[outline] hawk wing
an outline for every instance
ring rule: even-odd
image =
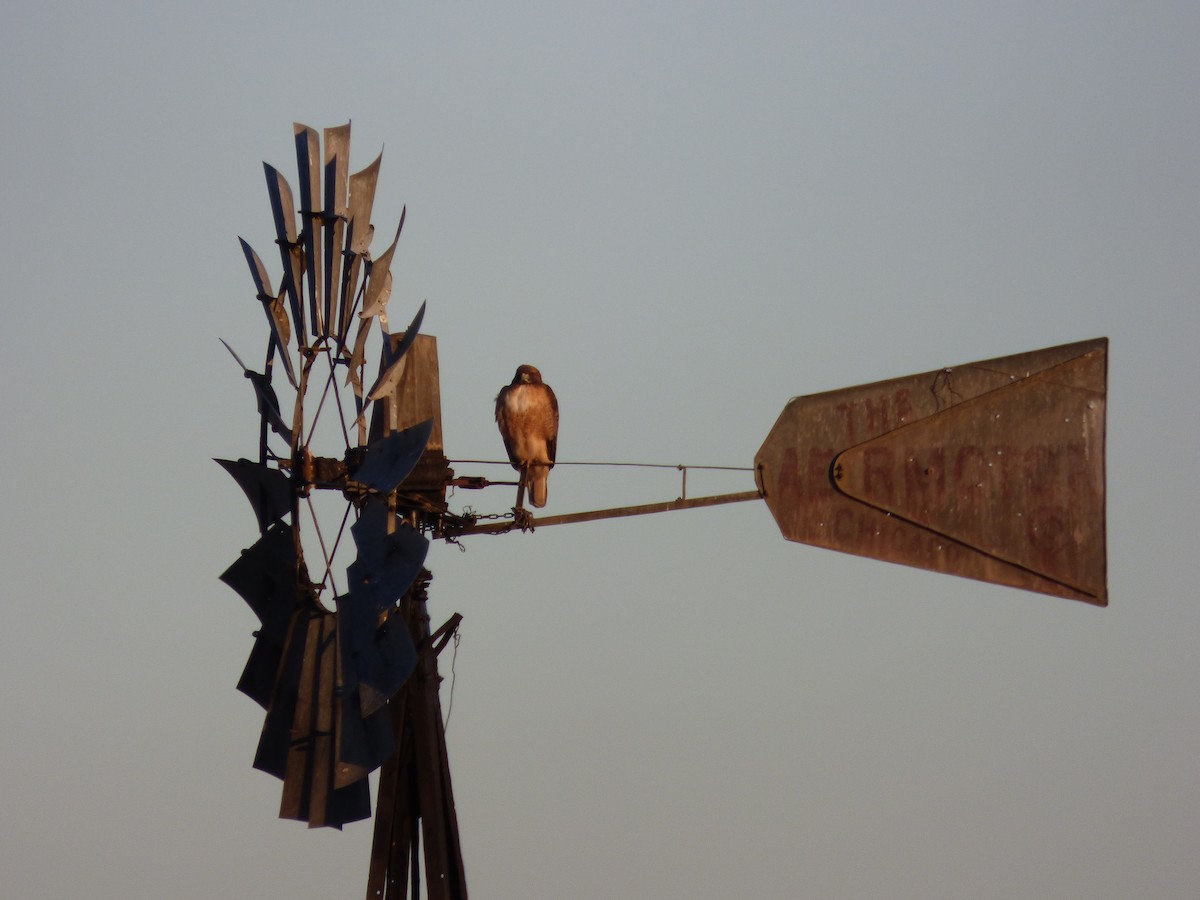
[[[508,396],[515,387],[511,385],[503,388],[499,393],[496,399],[495,416],[510,463],[514,468],[519,469],[521,464],[516,455],[516,440],[514,430],[514,423],[510,414],[508,402]]]

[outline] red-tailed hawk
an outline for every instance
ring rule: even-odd
[[[530,503],[539,508],[546,505],[548,474],[555,461],[559,414],[557,400],[551,388],[543,382],[539,370],[531,365],[520,365],[511,383],[500,391],[496,399],[495,417],[511,463],[521,474],[517,500],[520,508],[524,488],[528,486]]]

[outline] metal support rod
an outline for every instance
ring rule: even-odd
[[[682,498],[658,503],[587,511],[532,519],[530,525],[534,528],[593,521],[604,519],[642,515],[762,499],[762,494],[757,490],[735,493],[715,495],[687,499]],[[498,533],[510,530],[513,526],[512,522],[505,521],[474,525],[453,534],[456,538],[464,535]]]

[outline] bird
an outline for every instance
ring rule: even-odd
[[[503,388],[496,397],[495,417],[511,464],[520,474],[516,509],[522,509],[524,491],[527,487],[531,504],[538,508],[546,506],[548,475],[555,462],[559,415],[557,399],[552,389],[544,383],[540,371],[532,365],[524,364],[517,368],[511,383]]]

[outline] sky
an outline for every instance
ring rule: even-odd
[[[536,897],[1106,898],[1194,896],[1200,877],[1200,606],[1196,600],[1200,180],[1200,7],[1186,2],[417,4],[13,2],[0,29],[0,258],[7,324],[0,334],[0,460],[7,475],[0,552],[9,619],[0,636],[0,870],[11,897],[354,897],[364,892],[372,825],[313,831],[278,818],[279,782],[251,768],[262,711],[235,689],[256,620],[218,577],[257,531],[239,489],[210,459],[254,455],[258,425],[251,394],[217,338],[258,357],[267,335],[236,237],[269,251],[273,235],[261,161],[295,179],[291,124],[352,125],[352,170],[384,154],[373,220],[384,236],[407,208],[390,311],[399,323],[428,300],[424,331],[438,337],[446,453],[453,459],[502,459],[491,404],[518,364],[538,365],[562,406],[559,460],[748,466],[788,398],[1106,335],[1110,339],[1107,441],[1108,609],[787,543],[760,502],[470,540],[430,550],[432,619],[462,613],[461,642],[442,656],[449,751],[470,892],[490,900]],[[546,514],[674,499],[677,471],[558,466]],[[747,474],[691,475],[688,493],[752,490]],[[509,488],[453,500],[503,513]],[[458,473],[503,477],[503,469],[456,465]]]

